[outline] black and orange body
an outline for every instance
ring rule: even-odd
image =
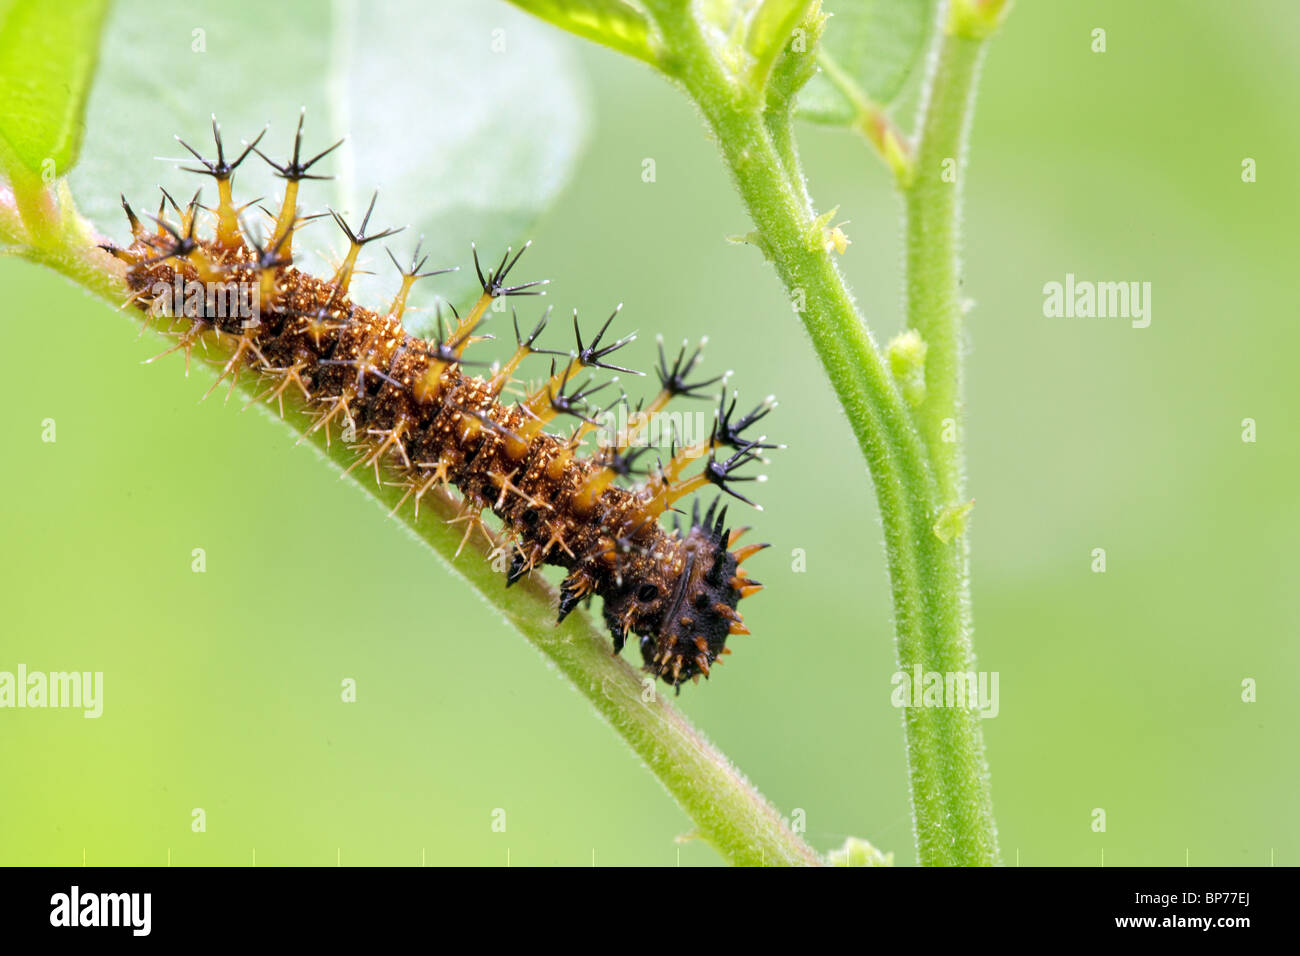
[[[273,165],[290,184],[265,244],[249,238],[231,194],[232,173],[253,147],[229,164],[218,145],[218,160],[194,170],[218,179],[220,206],[209,215],[195,200],[185,209],[171,202],[176,221],[167,218],[167,199],[151,231],[126,206],[133,232],[130,246],[108,250],[128,265],[127,277],[135,306],[171,321],[186,355],[202,340],[220,339],[226,347],[221,379],[235,380],[245,369],[265,380],[262,399],[299,401],[316,416],[311,431],[344,432],[359,454],[352,467],[373,468],[377,479],[402,485],[416,508],[424,494],[455,488],[462,497],[470,535],[484,509],[498,516],[510,560],[507,585],[544,563],[565,568],[558,618],[592,595],[600,597],[617,652],[635,634],[647,669],[674,686],[709,674],[731,635],[748,633],[735,606],[760,588],[738,564],[762,546],[729,550],[741,532],[726,529],[726,510],[715,501],[701,517],[697,503],[686,528],[665,528],[659,518],[684,496],[710,484],[746,502],[731,486],[750,477],[734,473],[771,446],[740,434],[768,411],[768,404],[735,421],[724,401],[707,440],[676,450],[637,484],[625,485],[643,448],[632,447],[649,418],[677,395],[698,397],[703,384],[687,381],[699,355],[660,361],[661,392],[608,444],[587,451],[583,440],[597,429],[589,397],[599,390],[575,381],[589,369],[620,369],[606,359],[631,338],[600,346],[608,321],[593,341],[564,354],[544,385],[511,405],[500,399],[519,365],[535,348],[546,317],[519,344],[510,360],[484,377],[469,375],[462,357],[496,297],[535,294],[539,283],[506,284],[519,255],[478,274],[483,292],[468,312],[435,340],[407,334],[401,322],[411,284],[427,275],[417,252],[387,313],[366,309],[349,300],[348,287],[362,247],[393,232],[366,233],[374,201],[357,231],[332,212],[351,244],[340,268],[326,280],[295,269],[289,249],[298,225],[297,185],[313,162],[300,163],[301,122],[291,161]],[[257,321],[213,307],[209,296],[187,309],[169,308],[168,292],[190,283],[234,283],[257,298]],[[578,420],[568,436],[546,430],[563,415]],[[209,239],[198,235],[198,222],[210,215],[217,226]],[[702,471],[684,478],[685,469],[702,460]]]

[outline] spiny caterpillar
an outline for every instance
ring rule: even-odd
[[[147,229],[122,197],[133,239],[129,247],[102,246],[126,265],[130,302],[153,318],[168,317],[179,340],[167,353],[185,351],[215,338],[230,351],[214,387],[250,368],[268,386],[256,398],[280,403],[298,395],[329,443],[331,424],[344,430],[359,452],[352,468],[384,469],[418,509],[422,496],[452,486],[461,493],[467,540],[485,508],[500,517],[510,558],[507,587],[542,563],[565,568],[557,615],[561,622],[581,600],[599,595],[617,654],[630,634],[638,635],[645,669],[674,686],[709,675],[730,634],[749,634],[735,606],[763,587],[738,566],[766,544],[729,549],[748,528],[728,530],[720,493],[701,518],[698,500],[683,534],[675,502],[710,484],[749,504],[731,485],[754,477],[735,473],[774,446],[742,434],[772,409],[771,399],[739,417],[725,390],[707,438],[678,448],[630,488],[616,483],[636,474],[637,437],[674,397],[706,397],[701,391],[726,379],[690,380],[701,353],[683,350],[669,363],[660,345],[659,392],[648,404],[637,406],[611,440],[583,455],[584,439],[600,428],[597,417],[625,400],[598,411],[589,400],[600,387],[574,381],[585,368],[632,372],[607,360],[635,336],[601,344],[618,309],[586,344],[575,320],[576,351],[557,352],[534,347],[551,313],[549,309],[525,337],[514,320],[517,350],[483,377],[468,376],[463,355],[495,299],[538,294],[541,282],[507,283],[523,249],[484,272],[475,249],[472,257],[482,290],[471,309],[448,330],[439,311],[437,339],[414,337],[401,324],[413,283],[446,270],[425,272],[418,245],[408,268],[388,253],[401,275],[400,286],[386,313],[365,309],[349,300],[349,285],[364,247],[401,230],[368,231],[374,198],[355,231],[336,211],[328,212],[350,242],[345,258],[327,281],[293,268],[294,233],[311,218],[298,216],[298,191],[302,180],[326,178],[310,171],[341,143],[303,161],[300,117],[290,160],[277,164],[257,148],[266,130],[229,162],[214,117],[215,161],[180,142],[198,161],[185,169],[215,179],[220,200],[214,211],[200,205],[198,192],[184,209],[164,189],[155,229]],[[265,242],[248,230],[232,195],[234,172],[255,151],[286,182],[283,201]],[[534,352],[556,356],[545,384],[511,405],[500,400],[523,360]],[[247,289],[255,318],[250,320],[208,294],[175,299],[172,290],[231,288]],[[577,419],[567,438],[543,430],[561,415]],[[216,218],[212,238],[199,238],[197,228],[205,213]],[[690,478],[682,474],[699,459],[705,467]],[[667,511],[675,512],[671,531],[658,520]]]

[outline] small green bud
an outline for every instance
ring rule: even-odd
[[[927,345],[916,329],[909,329],[893,338],[888,346],[887,353],[891,372],[898,383],[905,399],[911,406],[916,407],[923,403],[926,395],[925,364]]]
[[[976,503],[972,500],[962,504],[948,506],[943,509],[933,526],[933,533],[945,544],[949,544],[965,531],[968,516]]]
[[[848,867],[860,867],[893,866],[894,853],[884,854],[864,839],[849,836],[841,849],[831,851],[828,856],[829,866]]]
[[[986,38],[992,34],[1005,18],[1011,7],[1011,0],[951,0],[945,27],[947,33],[965,38],[978,40]]]

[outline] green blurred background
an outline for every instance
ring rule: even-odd
[[[984,724],[1004,860],[1029,865],[1292,864],[1300,857],[1296,749],[1300,569],[1295,306],[1300,8],[1283,2],[1019,4],[992,47],[980,91],[966,195],[970,450],[978,666],[1000,673],[1000,715]],[[208,375],[182,376],[180,359],[142,367],[159,342],[54,274],[0,259],[6,370],[0,381],[4,449],[1,670],[103,670],[105,715],[86,721],[78,711],[0,711],[0,864],[183,864],[506,864],[717,864],[663,789],[544,660],[376,508],[267,417],[213,401],[198,406]],[[754,525],[775,547],[750,563],[769,588],[745,608],[751,631],[713,682],[684,690],[679,703],[785,813],[804,810],[809,841],[826,851],[854,834],[914,862],[900,718],[888,701],[894,660],[880,528],[861,457],[780,286],[755,250],[723,242],[749,225],[692,108],[646,68],[563,36],[590,78],[591,140],[570,185],[536,231],[528,277],[551,275],[554,304],[596,313],[624,300],[625,327],[643,331],[631,357],[648,367],[656,331],[670,340],[710,335],[709,365],[733,370],[743,397],[782,399],[768,430],[790,447],[774,457]],[[804,126],[800,141],[817,201],[851,223],[843,265],[879,339],[900,327],[899,208],[881,166],[853,136]],[[1085,279],[1152,282],[1153,323],[1140,331],[1118,319],[1044,319],[1041,286],[1070,272]],[[358,703],[340,703],[339,683],[358,681]],[[190,573],[194,547],[207,549],[207,574]],[[1107,53],[1090,52],[1092,28],[1107,29]],[[1242,158],[1258,160],[1258,182],[1241,182]],[[42,419],[57,420],[57,443],[40,442]],[[1090,571],[1095,547],[1107,549],[1107,573]],[[206,809],[207,832],[191,832],[192,808]],[[1257,421],[1258,442],[1241,441],[1242,419]],[[1093,808],[1107,811],[1107,832],[1092,832]],[[807,573],[791,571],[794,548],[807,552]],[[657,182],[641,181],[645,157],[656,159]],[[1257,702],[1240,699],[1245,678],[1258,682]],[[494,808],[507,812],[506,832],[492,831]]]

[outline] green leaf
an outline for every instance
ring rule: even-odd
[[[844,89],[846,82],[858,93],[881,105],[888,104],[898,95],[910,73],[921,60],[928,37],[935,25],[935,0],[824,0],[823,9],[832,14],[822,38],[821,58],[830,60],[829,69],[824,69],[810,81],[798,97],[798,115],[812,121],[834,125],[851,126],[858,114],[852,96]]]
[[[106,0],[64,0],[58,4],[42,0],[0,0],[0,131],[0,163],[12,178],[16,167],[49,179],[64,175],[74,166],[82,136],[82,113],[95,65],[100,33],[107,5]]]
[[[621,0],[510,0],[510,2],[534,15],[576,35],[653,64],[658,62],[661,43],[648,19],[634,6]]]
[[[183,205],[202,186],[204,205],[216,204],[214,181],[176,169],[196,164],[173,137],[177,135],[209,158],[214,153],[210,115],[216,113],[229,156],[271,124],[258,149],[281,164],[289,157],[301,108],[305,106],[303,157],[313,156],[345,136],[345,144],[312,169],[335,178],[303,182],[299,202],[304,215],[335,209],[354,227],[364,214],[373,189],[380,190],[370,230],[410,225],[405,231],[364,250],[361,264],[375,274],[357,276],[352,288],[363,305],[386,305],[396,286],[396,271],[381,246],[406,263],[422,234],[428,269],[460,265],[461,271],[416,283],[411,303],[430,311],[436,297],[461,305],[477,288],[469,253],[472,240],[487,259],[517,245],[567,182],[584,142],[588,98],[563,36],[506,5],[470,0],[393,0],[377,7],[349,0],[313,8],[254,0],[225,0],[217,16],[184,15],[174,2],[120,0],[109,15],[100,72],[90,96],[84,157],[70,179],[78,205],[103,235],[123,243],[129,235],[118,197],[123,192],[141,214],[158,211],[160,183]],[[309,224],[294,242],[306,270],[328,273],[347,247],[341,232],[327,219]],[[239,167],[234,184],[236,202],[256,200],[277,212],[285,183],[254,153]],[[253,206],[243,220],[265,234],[271,220]],[[425,329],[431,312],[425,310],[407,324]]]

